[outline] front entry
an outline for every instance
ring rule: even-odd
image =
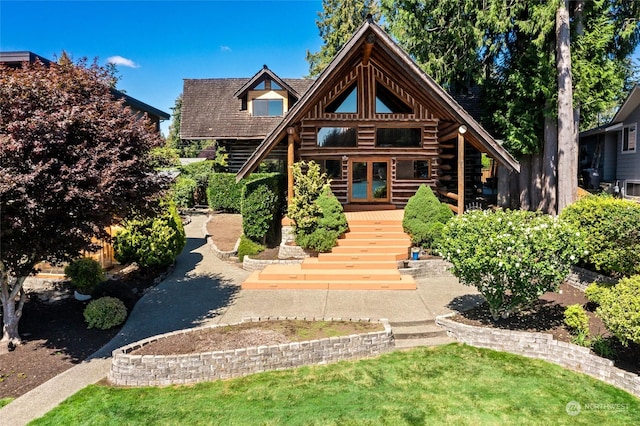
[[[350,160],[349,165],[349,202],[354,203],[389,202],[390,196],[389,184],[390,168],[390,163],[388,159],[372,158],[357,159]]]

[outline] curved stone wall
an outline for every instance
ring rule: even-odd
[[[197,329],[187,329],[148,338],[114,350],[108,380],[113,384],[121,386],[163,386],[177,384],[188,384],[243,376],[265,371],[291,368],[306,365],[319,364],[374,356],[394,349],[394,338],[388,320],[380,320],[386,330],[376,332],[275,345],[254,347],[232,350],[170,356],[162,355],[136,355],[131,352],[149,343],[172,335],[190,333]],[[305,319],[279,317],[261,319],[255,318],[251,321],[270,320]],[[235,324],[218,324],[209,328],[222,327]],[[325,320],[346,321],[332,318]]]
[[[513,353],[532,358],[542,359],[562,366],[575,371],[584,373],[624,390],[640,398],[640,376],[620,369],[614,366],[614,362],[591,353],[589,348],[555,340],[551,334],[532,332],[525,332],[474,326],[459,323],[450,319],[453,314],[436,317],[436,324],[446,329],[448,335],[463,343],[474,346]]]

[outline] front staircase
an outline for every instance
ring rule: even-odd
[[[350,229],[330,253],[320,253],[317,258],[306,258],[301,264],[287,265],[269,265],[262,270],[253,272],[242,285],[242,289],[303,289],[324,290],[328,289],[339,290],[416,290],[416,283],[412,276],[399,274],[396,261],[407,259],[411,242],[409,236],[404,233],[402,226],[403,210],[345,212]]]

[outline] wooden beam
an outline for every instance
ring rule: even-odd
[[[457,128],[447,133],[442,134],[438,134],[438,141],[441,142],[447,141],[451,139],[454,139],[457,135],[458,137],[458,130]]]
[[[362,64],[366,66],[368,64],[372,50],[376,40],[376,38],[374,34],[371,33],[367,35],[363,48],[363,55]]]
[[[293,166],[295,159],[295,138],[294,134],[288,132],[291,127],[287,129],[288,135],[287,163],[288,178],[287,179],[287,205],[290,207],[294,193],[293,170]]]
[[[458,133],[458,155],[457,164],[458,192],[457,211],[458,215],[463,214],[464,210],[464,189],[465,191],[464,182],[465,172],[464,167],[465,163],[464,158],[465,151],[464,146],[465,141],[463,133]]]
[[[455,213],[459,214],[459,210],[456,206],[449,204],[446,205]]]
[[[294,140],[296,143],[300,143],[301,140],[299,132],[297,128],[293,126],[291,126],[286,128],[286,130],[289,137],[293,136]]]
[[[442,189],[438,189],[437,192],[441,195],[451,199],[457,201],[459,197],[458,196],[457,194],[450,192],[447,191]]]

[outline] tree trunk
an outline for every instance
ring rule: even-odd
[[[519,203],[520,209],[525,210],[531,210],[532,206],[531,201],[529,188],[531,179],[531,155],[524,155],[519,159],[520,167],[520,171],[518,179],[519,189]]]
[[[555,214],[557,210],[557,161],[558,141],[557,122],[554,116],[545,116],[544,135],[544,144],[542,156],[542,178],[541,182],[542,190],[542,199],[538,209],[549,214]]]
[[[0,301],[2,305],[3,318],[2,339],[0,339],[0,353],[4,353],[12,346],[20,344],[21,340],[18,329],[19,321],[22,315],[22,310],[26,299],[26,295],[24,291],[23,286],[26,277],[18,277],[15,282],[11,287],[9,274],[4,271],[1,271],[2,274],[0,286]],[[18,296],[18,302],[15,301]]]
[[[574,201],[577,188],[577,152],[575,135],[572,87],[570,39],[569,14],[567,7],[568,0],[557,9],[556,18],[556,60],[558,79],[558,203],[557,214],[561,213],[562,209]]]
[[[542,170],[542,157],[541,153],[531,154],[531,168],[530,185],[530,192],[531,210],[539,210],[542,197],[542,178],[541,174]]]

